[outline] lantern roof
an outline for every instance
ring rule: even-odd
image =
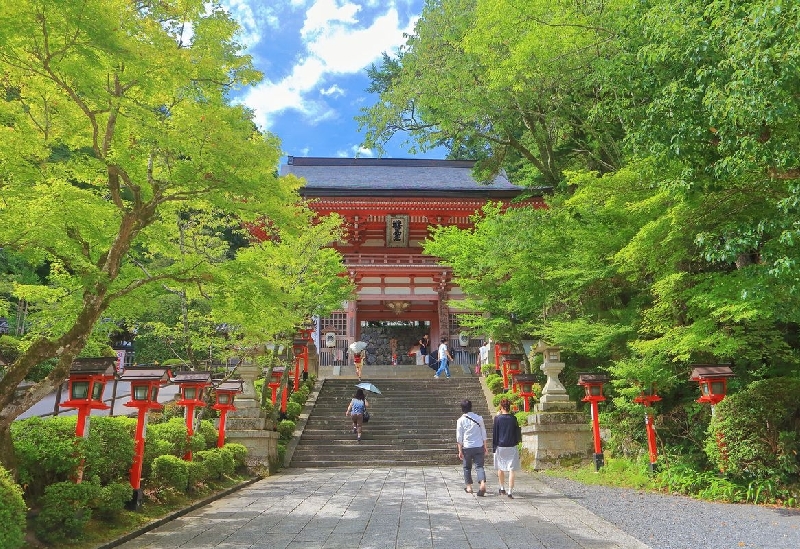
[[[88,374],[86,375],[96,374],[113,375],[118,358],[116,356],[112,357],[83,357],[74,359],[70,368],[70,374]]]
[[[120,380],[125,381],[156,381],[160,380],[164,381],[168,381],[168,368],[164,367],[140,366],[133,366],[131,367],[127,367],[124,372],[120,375]]]
[[[605,383],[609,381],[609,377],[605,374],[583,373],[579,373],[578,385],[582,385],[590,383]]]
[[[200,383],[209,384],[211,381],[211,372],[207,371],[196,372],[194,371],[190,371],[186,372],[177,372],[169,379],[173,383]]]
[[[734,377],[735,375],[729,365],[694,365],[691,373],[690,380],[695,381],[707,378]]]
[[[518,353],[507,353],[502,355],[502,359],[503,361],[512,360],[523,360],[525,356],[524,354]]]
[[[240,379],[229,379],[231,380],[224,381],[215,386],[215,389],[219,391],[237,391],[241,392],[243,389],[243,381]]]

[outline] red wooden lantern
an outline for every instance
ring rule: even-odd
[[[173,383],[178,384],[181,397],[176,404],[185,408],[185,418],[188,437],[190,438],[194,435],[195,419],[194,411],[196,407],[205,405],[204,394],[205,389],[211,384],[211,373],[207,371],[203,372],[178,372],[169,380]],[[192,452],[190,447],[184,455],[184,460],[192,461]]]
[[[510,383],[512,386],[512,390],[516,392],[516,387],[513,387],[513,376],[522,373],[522,362],[524,358],[522,354],[515,354],[508,353],[501,355],[501,369],[503,378],[504,390],[508,391]]]
[[[235,395],[243,392],[243,382],[241,379],[235,380],[231,379],[220,383],[213,388],[216,396],[216,402],[212,408],[220,412],[219,431],[217,446],[221,448],[224,444],[226,426],[227,412],[236,410],[234,403]]]
[[[697,402],[706,403],[710,403],[712,407],[712,413],[715,405],[719,403],[725,396],[727,392],[727,379],[735,375],[730,367],[726,365],[693,365],[690,380],[698,382],[701,390],[701,397],[697,399]]]
[[[634,402],[644,405],[646,409],[645,418],[645,423],[647,432],[649,453],[650,463],[649,468],[651,473],[655,473],[657,468],[657,454],[656,437],[653,422],[653,415],[651,409],[652,404],[662,399],[655,392],[655,388],[649,391],[645,392],[634,398]]]
[[[271,390],[271,398],[273,406],[276,405],[277,399],[277,392],[280,387],[284,372],[285,372],[285,367],[273,367],[271,372],[270,381],[268,382],[268,386]]]
[[[511,344],[506,342],[496,342],[494,347],[495,361],[495,365],[496,371],[501,372],[501,364],[502,356],[506,355],[511,353]]]
[[[128,507],[134,509],[139,507],[142,501],[141,480],[142,465],[145,440],[144,436],[146,424],[147,412],[152,409],[159,409],[163,407],[157,400],[160,387],[169,381],[167,368],[133,366],[128,368],[121,374],[119,380],[130,382],[131,400],[123,405],[130,407],[137,408],[137,424],[135,436],[135,451],[133,463],[130,472],[130,481],[133,492],[133,497]]]
[[[579,375],[578,385],[584,386],[585,391],[585,395],[582,401],[586,402],[590,402],[593,429],[594,445],[594,461],[597,472],[604,464],[604,456],[602,450],[600,434],[599,421],[598,403],[605,400],[603,393],[603,384],[608,381],[608,377],[600,374],[589,374],[585,373]]]
[[[76,437],[84,437],[88,435],[88,424],[91,410],[100,409],[107,409],[111,407],[103,402],[103,395],[106,382],[112,379],[116,362],[116,357],[100,357],[96,358],[79,358],[74,360],[70,368],[70,374],[68,388],[69,398],[60,404],[61,407],[77,409],[78,417],[76,428]]]
[[[529,399],[535,396],[535,393],[533,388],[536,382],[537,377],[532,374],[520,374],[522,373],[513,375],[513,381],[517,391],[523,398],[524,408],[525,413],[529,411]]]
[[[294,389],[296,392],[299,388],[300,376],[301,369],[305,374],[304,379],[307,378],[308,364],[309,360],[308,341],[304,339],[294,339],[292,348],[294,359]]]

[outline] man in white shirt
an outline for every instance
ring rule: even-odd
[[[484,466],[485,457],[488,453],[487,434],[483,418],[479,415],[472,412],[472,401],[464,399],[461,403],[462,415],[457,421],[456,432],[459,459],[462,460],[465,485],[465,492],[472,494],[473,490],[472,468],[474,462],[477,479],[479,484],[478,496],[484,496],[486,491],[486,478]]]

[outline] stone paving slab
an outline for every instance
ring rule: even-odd
[[[497,495],[492,470],[487,495],[481,498],[464,492],[460,465],[435,467],[380,467],[307,469],[286,469],[118,546],[127,549],[296,549],[500,549],[504,548],[537,549],[649,549],[646,545],[525,473],[519,473],[513,500]]]

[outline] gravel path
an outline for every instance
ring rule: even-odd
[[[746,548],[769,549],[800,549],[800,511],[753,505],[713,503],[696,500],[687,497],[645,492],[637,490],[584,485],[574,481],[537,474],[535,478],[655,549],[711,549]]]

